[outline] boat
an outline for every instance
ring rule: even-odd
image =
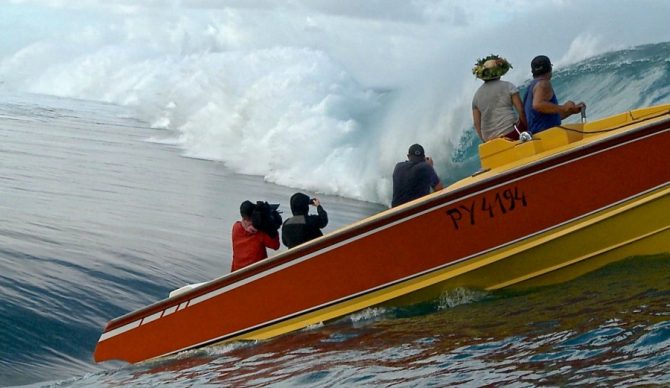
[[[523,290],[564,282],[629,256],[670,253],[670,104],[633,110],[594,121],[561,125],[536,134],[530,141],[493,140],[478,147],[482,168],[474,174],[442,190],[397,207],[392,208],[250,266],[194,287],[182,289],[168,298],[110,321],[102,332],[94,353],[95,361],[118,360],[136,363],[207,345],[237,341],[266,339],[327,321],[373,306],[400,306],[433,300],[448,291],[460,287],[485,290]]]

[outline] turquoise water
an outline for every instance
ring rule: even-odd
[[[136,365],[92,363],[92,351],[106,321],[166,297],[170,290],[226,273],[230,265],[229,231],[241,201],[250,197],[284,203],[296,189],[267,183],[260,176],[235,174],[224,163],[182,156],[182,150],[165,140],[176,134],[152,128],[129,108],[113,104],[27,94],[1,94],[0,99],[0,128],[2,157],[0,181],[0,385],[109,386],[305,385],[309,386],[366,385],[431,386],[460,385],[510,385],[515,386],[596,385],[617,386],[670,384],[670,255],[632,258],[567,283],[516,294],[457,289],[430,304],[397,310],[371,309],[328,323],[266,341],[203,348],[153,362]],[[670,102],[670,43],[661,43],[606,54],[562,69],[554,75],[560,99],[576,98],[587,102],[591,119],[642,106]],[[385,206],[341,197],[319,195],[332,218],[327,232],[380,211]],[[464,127],[442,175],[450,182],[477,169],[476,144],[469,129]]]

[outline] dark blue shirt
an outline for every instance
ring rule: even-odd
[[[533,89],[539,80],[535,79],[529,85],[524,98],[524,109],[528,125],[528,131],[534,134],[540,132],[549,128],[557,126],[561,124],[561,118],[559,114],[547,114],[537,111],[532,107],[533,99]],[[554,93],[549,101],[558,105],[557,97]]]
[[[418,198],[430,193],[432,187],[439,183],[439,178],[431,165],[424,161],[404,161],[396,164],[393,174],[393,192],[392,207],[394,207]]]

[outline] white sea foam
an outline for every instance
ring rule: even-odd
[[[438,308],[443,309],[452,308],[461,305],[476,302],[483,299],[488,295],[485,291],[473,289],[469,289],[460,287],[458,288],[446,291],[440,296],[439,304]]]
[[[388,313],[388,309],[381,307],[373,307],[367,308],[362,310],[355,313],[350,314],[348,317],[353,324],[374,320]]]
[[[525,0],[502,4],[456,1],[412,2],[326,2],[305,0],[282,4],[264,1],[226,2],[191,1],[151,2],[146,6],[126,1],[100,2],[91,0],[73,3],[32,0],[19,5],[4,5],[3,13],[10,16],[0,23],[5,30],[27,30],[0,45],[0,88],[104,101],[135,107],[138,117],[154,127],[176,130],[174,139],[153,139],[181,146],[186,156],[222,161],[235,172],[264,176],[267,181],[308,190],[383,203],[390,202],[390,172],[395,162],[403,159],[409,145],[419,141],[436,160],[439,174],[447,177],[451,170],[450,157],[464,131],[471,129],[470,99],[478,84],[469,71],[475,59],[493,52],[504,54],[516,66],[506,77],[517,84],[528,78],[527,64],[536,53],[548,54],[563,66],[612,48],[602,42],[616,42],[617,47],[670,39],[670,31],[652,20],[668,14],[670,4],[660,1],[647,1],[653,8],[627,3],[559,1],[539,5]],[[603,7],[620,10],[601,17]],[[576,15],[591,17],[586,26]],[[645,19],[646,23],[630,23],[636,19]]]

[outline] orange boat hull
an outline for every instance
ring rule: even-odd
[[[670,117],[517,166],[438,192],[397,208],[392,209],[234,273],[229,274],[190,291],[113,320],[106,326],[95,351],[95,361],[115,359],[137,362],[228,339],[243,338],[245,334],[285,322],[346,301],[391,287],[407,280],[465,262],[481,254],[560,226],[670,184]]]

